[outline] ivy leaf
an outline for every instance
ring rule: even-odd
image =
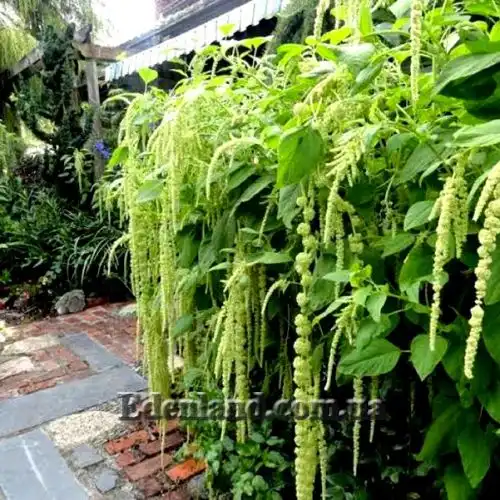
[[[464,127],[454,134],[454,142],[459,147],[488,147],[500,143],[500,119],[492,120],[482,124]],[[496,55],[500,57],[500,53]]]
[[[425,438],[422,448],[417,457],[418,460],[423,461],[431,461],[438,453],[441,445],[455,428],[456,424],[461,413],[461,407],[459,403],[453,403],[448,405],[444,411],[434,420],[428,429]]]
[[[141,204],[153,201],[159,198],[163,190],[164,186],[163,180],[153,179],[155,180],[146,180],[141,186],[138,191],[137,196],[137,202]]]
[[[400,253],[401,252],[413,244],[415,240],[415,235],[408,233],[399,233],[394,236],[390,235],[384,237],[381,241],[383,244],[383,249],[384,249],[382,257],[385,258],[391,255]]]
[[[289,263],[289,262],[293,261],[292,257],[287,253],[266,252],[261,255],[255,259],[251,260],[251,265],[259,264],[263,264],[268,265]]]
[[[143,81],[145,85],[149,85],[151,82],[155,81],[158,77],[158,73],[156,70],[146,67],[145,68],[141,68],[138,72],[139,75]]]
[[[320,133],[310,125],[290,129],[281,138],[278,150],[278,160],[277,187],[282,188],[288,185],[298,183],[305,177],[316,169],[322,159],[324,151],[324,145],[322,137]]]
[[[381,312],[386,302],[387,298],[387,294],[384,292],[378,292],[368,297],[366,304],[366,308],[369,312],[371,316],[376,323],[379,323],[381,318]]]
[[[421,380],[425,380],[435,369],[445,355],[448,347],[448,341],[442,337],[438,336],[437,335],[435,349],[433,353],[430,349],[429,340],[429,335],[420,335],[415,337],[411,345],[411,360]]]
[[[476,488],[484,478],[490,467],[490,447],[485,434],[479,425],[476,420],[470,420],[464,427],[460,433],[458,439],[458,447],[462,461],[463,468],[466,475],[472,488]]]
[[[401,350],[391,343],[384,339],[377,339],[361,350],[355,350],[343,357],[338,366],[340,372],[346,375],[350,375],[359,377],[370,376],[379,376],[391,372],[396,366],[401,354]]]
[[[447,497],[447,500],[471,500],[475,497],[474,492],[471,487],[459,465],[451,465],[446,468],[444,476],[444,480]]]
[[[406,215],[404,222],[404,230],[407,231],[421,226],[427,223],[435,202],[428,200],[415,203],[411,206]]]

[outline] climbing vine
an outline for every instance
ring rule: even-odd
[[[350,420],[331,423],[313,419],[295,419],[295,492],[298,500],[326,497],[332,460],[343,446],[350,451],[349,476],[367,492],[384,478],[369,475],[369,461],[384,445],[390,427],[407,421],[412,437],[399,446],[407,452],[407,473],[431,486],[389,493],[395,498],[431,497],[442,492],[450,499],[487,498],[497,473],[498,443],[495,432],[500,422],[500,345],[497,332],[500,299],[497,239],[500,232],[500,114],[497,95],[499,11],[487,2],[378,2],[374,10],[368,1],[351,1],[331,5],[320,1],[305,44],[285,44],[258,60],[253,55],[264,39],[242,40],[237,56],[232,42],[200,51],[185,72],[189,75],[169,94],[148,85],[158,76],[152,69],[140,71],[148,89],[143,95],[123,94],[110,99],[129,105],[120,128],[119,144],[108,164],[110,170],[122,165],[120,179],[99,188],[107,207],[117,203],[128,223],[134,289],[150,389],[168,395],[177,376],[175,357],[183,356],[185,375],[201,369],[202,387],[218,387],[225,399],[247,399],[251,391],[263,389],[269,398],[292,394],[307,411],[320,396],[351,400]],[[224,419],[220,439],[232,435],[242,445],[252,434],[253,421]],[[386,399],[389,423],[379,424],[376,409],[364,419],[366,399]],[[204,68],[216,49],[227,65],[223,73]],[[333,7],[335,29],[324,32],[323,23]],[[329,430],[334,430],[336,449],[329,449]],[[385,22],[376,24],[382,8]]]

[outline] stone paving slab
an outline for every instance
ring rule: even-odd
[[[0,487],[6,500],[88,500],[89,496],[78,482],[64,460],[48,437],[39,430],[36,430],[25,434],[0,441]]]
[[[73,333],[64,335],[61,339],[61,343],[71,350],[81,359],[87,362],[91,369],[96,372],[99,373],[115,367],[123,366],[124,364],[121,359],[111,353],[102,346],[93,340],[84,333]]]
[[[81,380],[73,381],[34,393],[0,402],[0,438],[9,436],[35,427],[43,423],[105,403],[116,398],[119,392],[140,391],[147,387],[147,382],[133,370],[127,367],[117,367]]]

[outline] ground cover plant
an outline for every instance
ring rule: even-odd
[[[302,44],[285,44],[259,58],[265,38],[224,43],[201,51],[185,71],[185,79],[169,94],[149,85],[146,93],[115,96],[128,104],[117,147],[107,165],[115,180],[100,187],[106,206],[119,205],[129,233],[117,243],[130,247],[133,286],[145,351],[145,367],[152,390],[168,397],[174,380],[174,354],[185,357],[185,390],[219,390],[225,398],[247,399],[253,391],[263,391],[269,400],[291,396],[307,404],[320,397],[356,400],[351,420],[328,425],[319,420],[294,421],[294,494],[277,487],[269,498],[382,498],[489,498],[498,486],[498,425],[500,421],[500,343],[497,328],[500,312],[498,236],[500,232],[500,106],[498,84],[500,65],[500,9],[494,1],[378,2],[374,9],[367,0],[347,0],[332,7],[327,0],[318,3],[313,34]],[[217,434],[242,444],[253,441],[255,423],[222,421]],[[363,400],[384,399],[389,421],[363,420]],[[240,498],[254,498],[262,478],[237,490]],[[145,69],[140,73],[147,86],[156,79],[156,71]],[[324,17],[336,17],[334,30],[323,33]],[[200,439],[207,451],[214,441]]]

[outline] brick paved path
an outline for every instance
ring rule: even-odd
[[[203,476],[204,464],[188,458],[179,462],[174,455],[185,441],[177,422],[169,422],[167,434],[162,440],[155,425],[145,429],[139,424],[126,424],[118,420],[118,392],[140,391],[146,388],[146,382],[134,369],[136,358],[135,318],[123,314],[125,304],[92,307],[80,313],[8,328],[4,334],[6,341],[0,347],[0,500],[46,500],[113,499],[128,500],[146,498],[160,498],[174,500],[194,498],[194,491],[199,491]]]

